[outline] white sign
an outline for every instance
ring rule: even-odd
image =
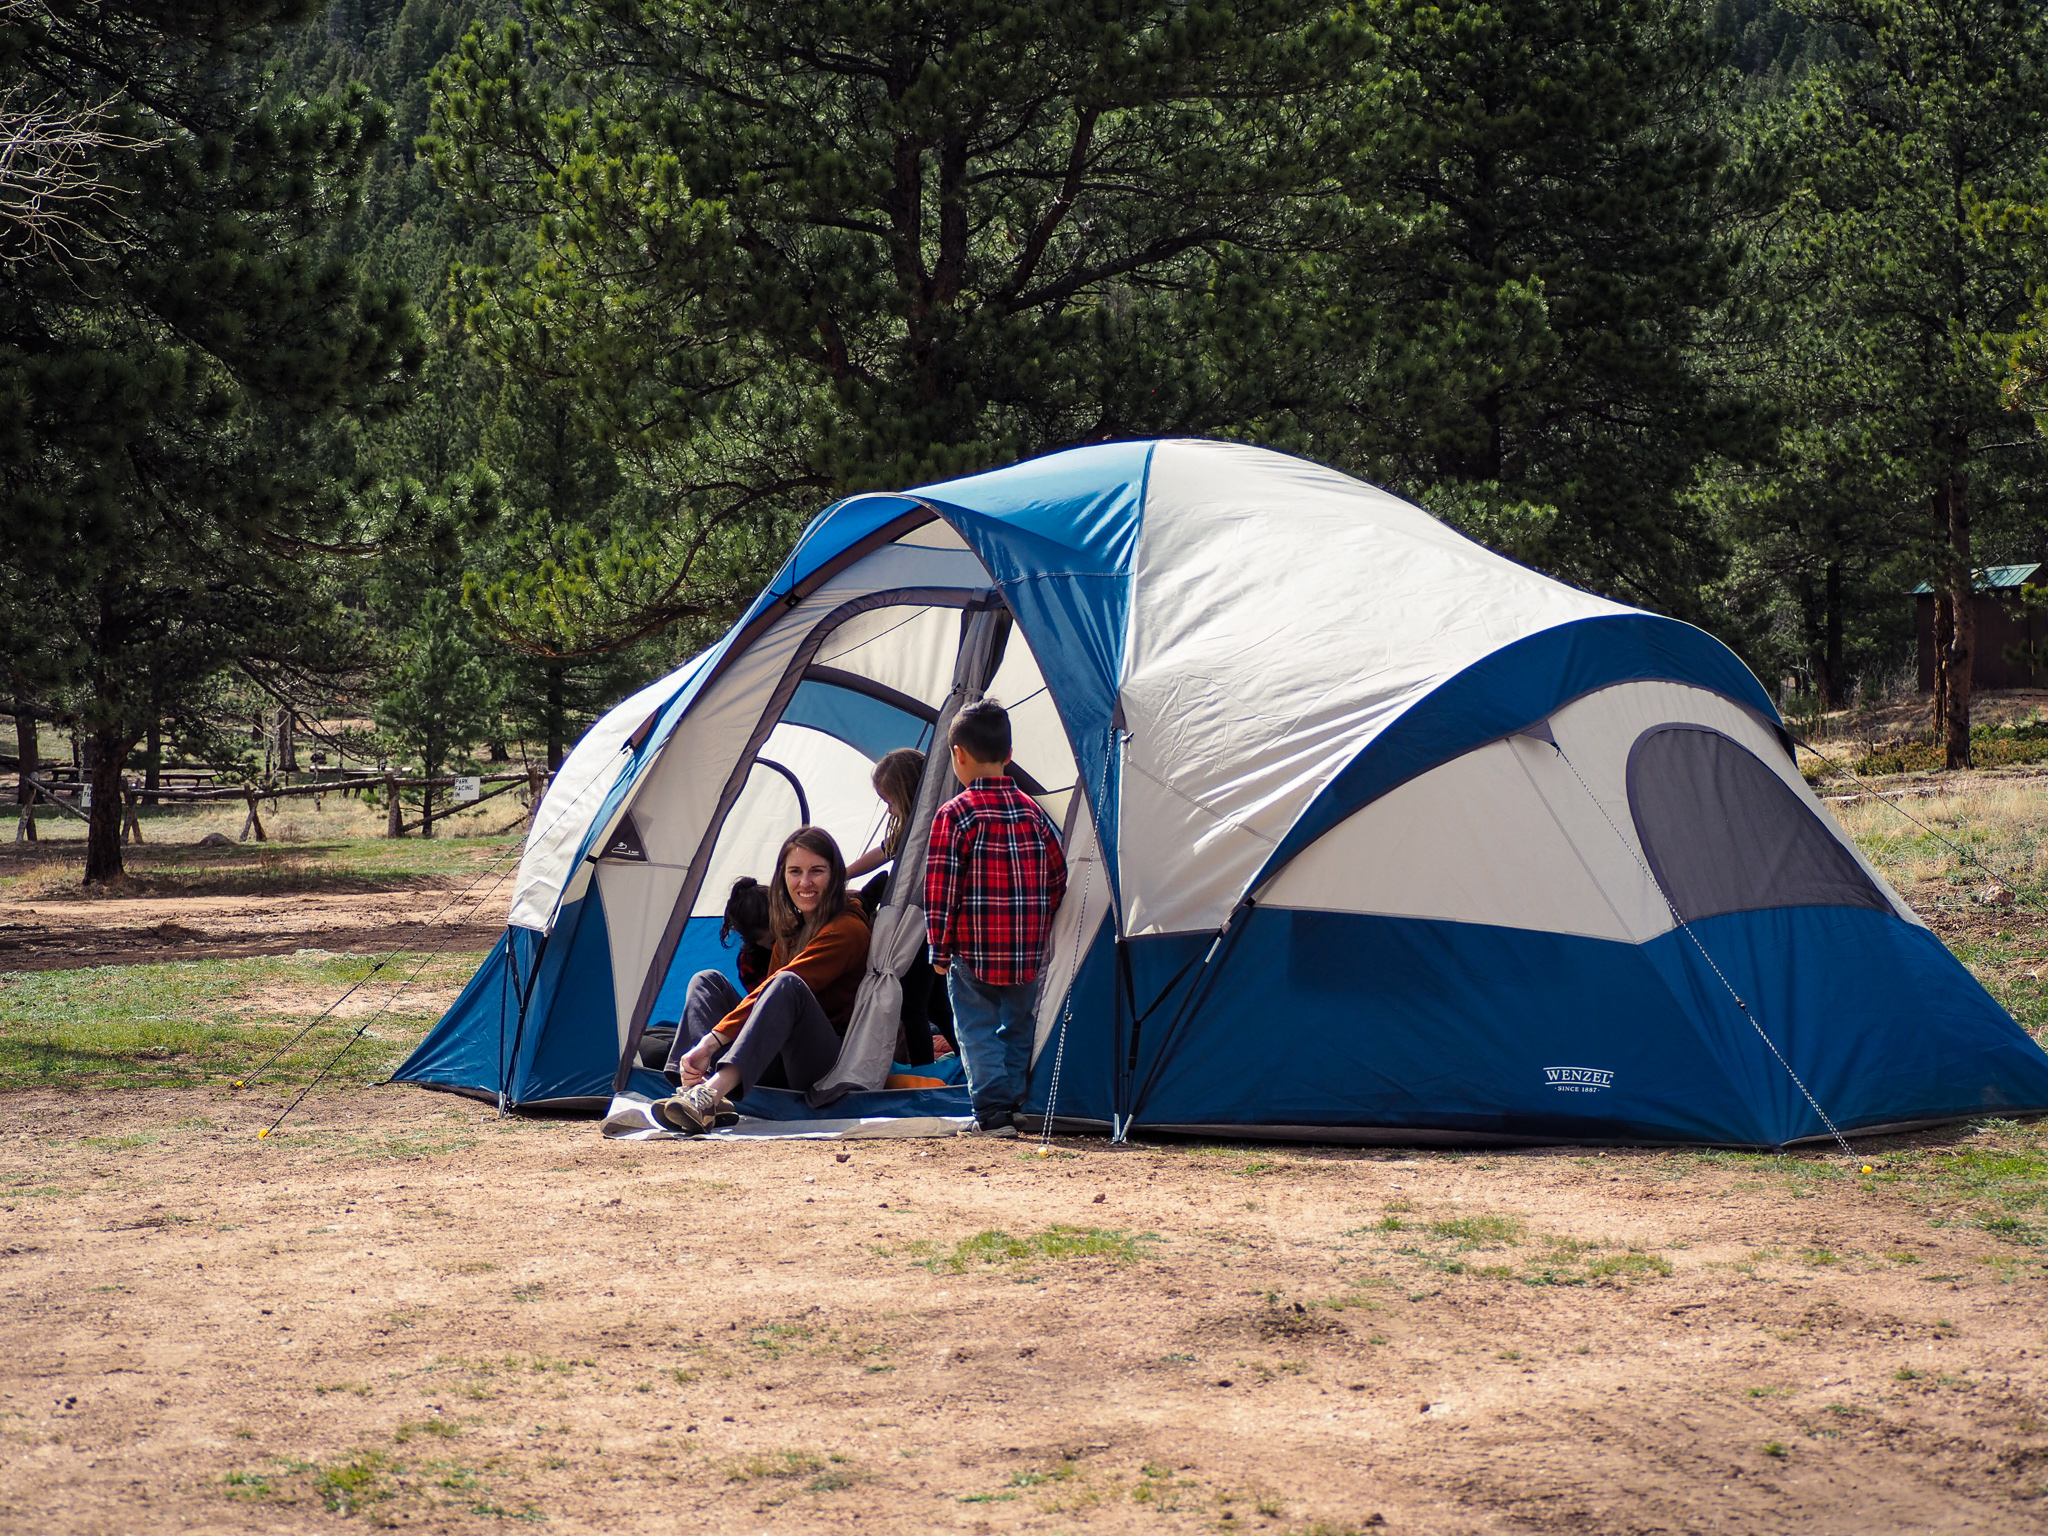
[[[456,776],[454,783],[454,801],[459,804],[477,802],[481,797],[481,779],[477,776]]]
[[[80,805],[82,809],[90,809],[93,804],[93,787],[89,784],[82,784],[80,792]]]

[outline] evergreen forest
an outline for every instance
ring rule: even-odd
[[[1914,587],[1932,591],[1938,676],[1923,726],[1949,767],[1970,762],[1974,572],[2048,556],[2048,10],[2025,0],[801,0],[0,0],[0,610],[21,779],[66,765],[94,790],[87,881],[121,873],[121,785],[184,764],[250,783],[347,768],[441,773],[556,765],[597,712],[710,643],[768,578],[810,517],[847,492],[915,485],[1087,442],[1171,434],[1242,438],[1311,457],[1387,487],[1510,557],[1612,598],[1698,623],[1731,644],[1797,717],[1914,694]]]

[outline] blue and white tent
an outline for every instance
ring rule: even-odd
[[[1032,1103],[1066,1123],[1370,1140],[1643,1140],[1778,1146],[1844,1131],[2048,1109],[2048,1059],[1887,886],[1802,783],[1770,698],[1729,649],[1696,628],[1582,593],[1489,552],[1390,494],[1299,458],[1217,441],[1155,441],[1088,447],[911,492],[850,497],[818,516],[769,588],[717,645],[594,724],[535,815],[504,940],[398,1077],[534,1107],[604,1106],[618,1090],[664,1091],[630,1062],[642,1026],[673,1017],[689,974],[729,960],[715,939],[724,893],[741,872],[766,878],[780,837],[804,819],[828,826],[852,857],[879,826],[867,766],[889,747],[928,743],[953,707],[983,690],[1012,709],[1020,780],[1064,830],[1072,872],[1043,987]],[[883,1090],[895,1025],[893,978],[920,942],[916,881],[896,881],[840,1068],[808,1096],[837,1116],[957,1111],[958,1090]],[[773,1114],[809,1114],[803,1095],[782,1094]]]

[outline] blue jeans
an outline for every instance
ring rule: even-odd
[[[1021,1108],[1027,1088],[1039,984],[1036,979],[1024,985],[996,986],[980,982],[956,956],[946,974],[947,993],[953,1016],[954,1037],[967,1078],[971,1101],[978,1120],[985,1124],[1002,1122]]]

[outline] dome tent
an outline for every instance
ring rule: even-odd
[[[1091,446],[899,495],[856,495],[817,517],[774,581],[719,644],[611,711],[580,742],[534,817],[505,938],[397,1079],[481,1093],[515,1106],[603,1105],[616,1090],[665,1091],[631,1062],[639,1030],[674,1015],[688,975],[720,960],[717,913],[734,874],[765,875],[781,836],[803,818],[823,822],[854,852],[874,815],[864,766],[892,746],[928,743],[960,701],[984,690],[1011,707],[1020,781],[1063,829],[1071,871],[1041,990],[1031,1106],[1081,1124],[1381,1141],[1646,1140],[1778,1147],[1828,1133],[2048,1108],[2048,1060],[1865,862],[1799,777],[1770,698],[1730,650],[1696,628],[1587,595],[1495,555],[1387,493],[1306,461],[1238,444],[1163,440]],[[900,882],[878,923],[874,962],[840,1067],[809,1095],[750,1093],[749,1113],[957,1113],[958,1090],[880,1090],[894,1028],[889,972],[915,951],[917,881]]]

